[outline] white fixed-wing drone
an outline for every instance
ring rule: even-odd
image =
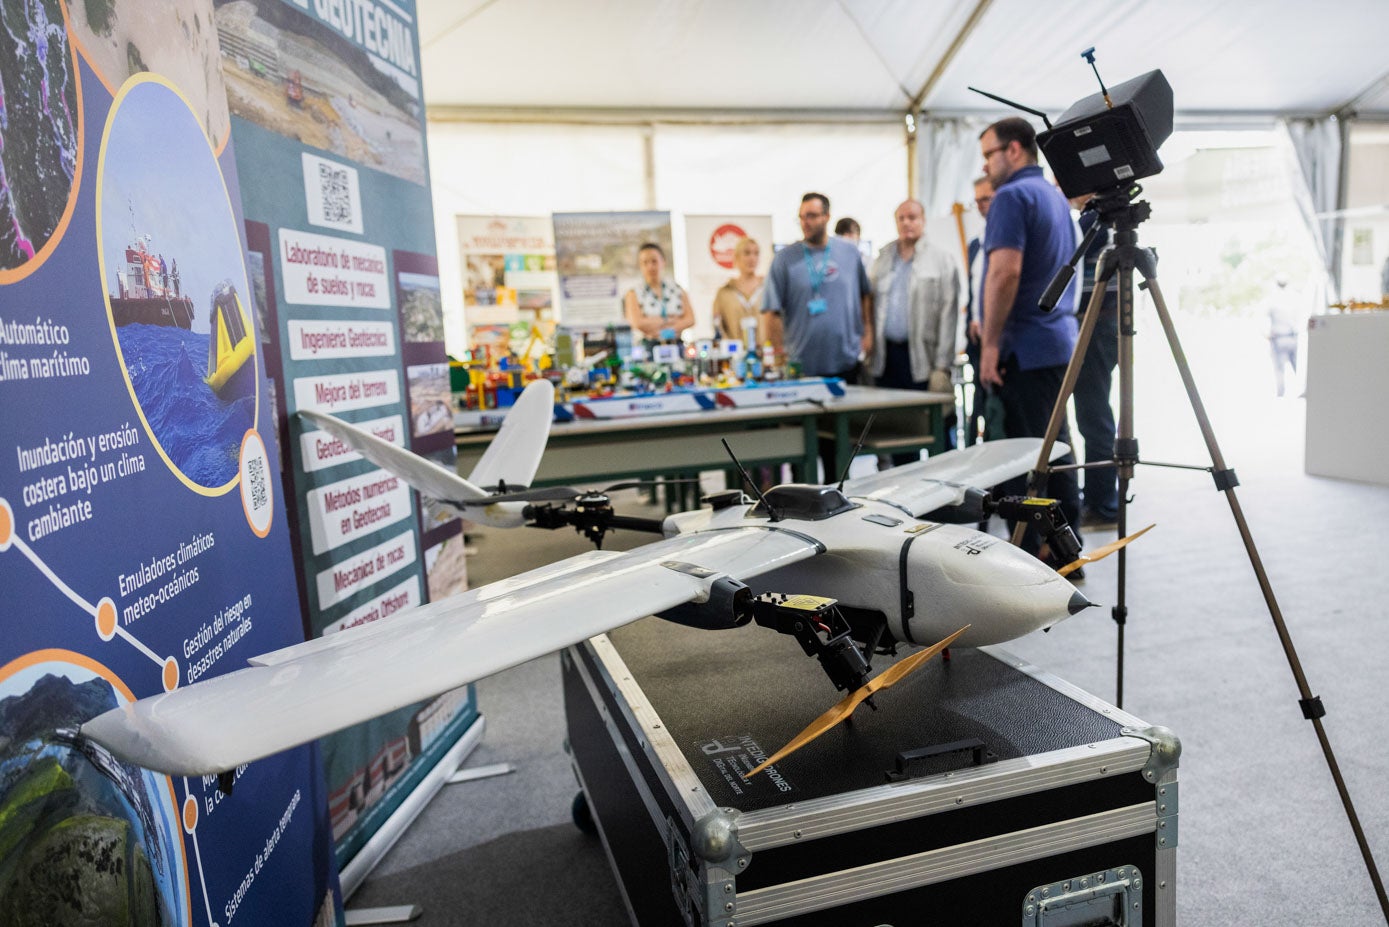
[[[840,689],[859,690],[871,676],[870,658],[898,646],[938,645],[967,624],[955,642],[964,647],[1003,642],[1059,622],[1091,604],[1067,579],[1001,538],[924,516],[954,510],[961,521],[976,521],[993,503],[978,489],[1027,472],[1040,447],[1034,439],[990,442],[831,486],[781,485],[752,500],[736,489],[709,496],[708,507],[658,520],[614,516],[605,494],[561,489],[507,489],[531,482],[543,452],[552,415],[553,389],[540,380],[526,389],[468,479],[328,415],[299,413],[354,447],[368,460],[399,475],[423,494],[475,521],[497,526],[576,527],[596,542],[611,528],[659,529],[665,538],[627,552],[591,551],[376,622],[251,658],[252,666],[113,709],[83,725],[80,732],[127,761],[170,774],[201,775],[223,772],[616,628],[649,614],[712,630],[755,622],[795,636]],[[1036,519],[1056,508],[1048,500],[1030,500],[1014,513]]]

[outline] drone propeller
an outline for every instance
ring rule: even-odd
[[[799,734],[764,762],[743,775],[745,780],[803,747],[851,716],[859,704],[879,690],[887,688],[900,681],[933,657],[945,650],[968,629],[966,625],[931,647],[913,654],[890,667],[858,689],[848,694],[838,703],[810,724]]]
[[[1121,549],[1153,528],[1155,524],[1151,524],[1146,527],[1126,537],[1118,539],[1079,557],[1075,560],[1057,569],[1059,575],[1065,576],[1078,569],[1085,564],[1098,561]]]

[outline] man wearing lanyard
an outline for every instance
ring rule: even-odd
[[[773,259],[764,288],[762,312],[764,342],[770,343],[779,359],[798,363],[804,376],[840,377],[849,383],[858,383],[862,359],[872,353],[874,328],[872,292],[859,252],[852,242],[827,236],[830,214],[828,197],[814,192],[803,195],[798,216],[804,240],[780,250]],[[820,441],[820,457],[827,481],[839,478],[834,471],[834,441]]]
[[[980,138],[986,173],[994,189],[984,239],[982,326],[979,377],[985,387],[996,391],[1003,402],[1006,437],[1044,437],[1078,333],[1076,315],[1064,308],[1074,304],[1074,280],[1053,312],[1042,312],[1038,302],[1056,271],[1068,260],[1076,242],[1068,204],[1060,191],[1043,177],[1037,158],[1036,132],[1026,120],[1014,116],[989,125]],[[1075,471],[1052,472],[1045,492],[1058,500],[1079,540],[1081,511]],[[1029,530],[1022,546],[1037,553],[1041,537]],[[1000,493],[1023,492],[1023,482],[1017,479],[999,488]],[[1058,439],[1070,444],[1068,422],[1063,422]],[[1074,456],[1069,453],[1052,464],[1058,466],[1074,464]]]
[[[851,383],[858,382],[861,358],[871,354],[873,343],[873,296],[857,247],[841,238],[828,238],[829,199],[820,193],[807,193],[802,199],[798,218],[805,240],[782,249],[773,260],[764,289],[763,306],[764,339],[789,362],[797,362],[805,376],[839,376]]]

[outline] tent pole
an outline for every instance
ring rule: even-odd
[[[915,115],[908,115],[906,123],[907,199],[919,199],[919,183],[917,155],[917,136]]]

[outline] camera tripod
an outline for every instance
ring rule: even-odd
[[[1051,471],[1113,467],[1118,473],[1117,534],[1126,538],[1128,491],[1137,464],[1205,470],[1212,475],[1217,490],[1225,495],[1299,692],[1299,706],[1304,717],[1312,723],[1383,912],[1389,924],[1389,900],[1321,719],[1326,713],[1319,696],[1313,695],[1236,495],[1237,476],[1225,463],[1156,278],[1156,252],[1138,245],[1137,227],[1151,215],[1149,203],[1135,200],[1142,187],[1135,185],[1098,192],[1086,206],[1097,218],[1066,267],[1061,268],[1040,302],[1044,311],[1053,308],[1074,275],[1074,264],[1083,257],[1100,231],[1113,229],[1113,244],[1102,253],[1096,268],[1093,292],[1084,313],[1078,338],[1053,409],[1037,463],[1028,478],[1028,496],[1038,496]],[[1141,461],[1133,425],[1134,271],[1142,275],[1144,288],[1148,290],[1209,454],[1211,467]],[[1118,361],[1120,404],[1112,460],[1052,468],[1049,462],[1099,316],[1106,289],[1118,274]],[[1111,615],[1117,627],[1116,705],[1123,707],[1127,548],[1117,552],[1117,594]],[[1013,533],[1013,544],[1020,544],[1025,525],[1019,522]]]

